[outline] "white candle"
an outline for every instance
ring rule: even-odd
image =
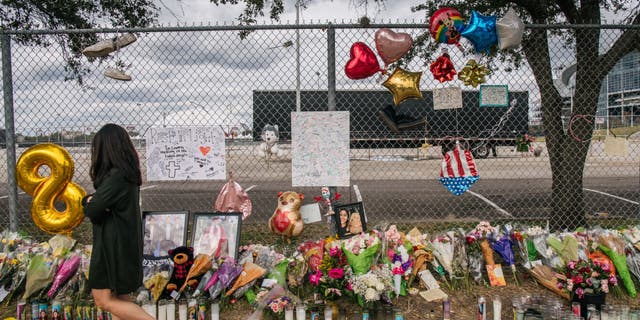
[[[294,309],[291,307],[286,307],[285,312],[285,320],[294,320]]]
[[[501,301],[500,297],[494,297],[493,300],[493,319],[496,320],[501,320]]]
[[[211,320],[219,320],[219,304],[215,302],[212,302],[210,306],[211,316]]]
[[[324,319],[327,320],[332,320],[332,308],[330,306],[326,306],[324,310]]]
[[[151,315],[154,319],[156,318],[155,305],[153,305],[149,303],[142,305],[142,307],[145,311],[147,314]]]
[[[185,303],[180,303],[179,306],[178,315],[179,313],[179,320],[187,320],[187,304]]]
[[[158,315],[157,319],[160,320],[167,320],[167,305],[165,304],[160,304],[158,307]]]
[[[398,296],[400,295],[401,287],[401,279],[402,275],[398,274],[394,274],[394,279],[393,277],[394,283],[394,291],[397,297]]]
[[[175,302],[172,299],[166,306],[166,316],[167,320],[175,320],[176,310]]]
[[[304,305],[300,305],[296,307],[296,320],[306,320],[306,308]]]

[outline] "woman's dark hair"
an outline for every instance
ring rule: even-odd
[[[111,123],[103,126],[95,135],[92,141],[90,176],[96,189],[101,184],[103,180],[113,168],[119,169],[123,174],[126,180],[139,186],[142,184],[142,180],[138,155],[132,143],[126,130],[120,126]]]

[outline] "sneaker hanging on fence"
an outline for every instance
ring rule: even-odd
[[[117,80],[125,81],[129,81],[133,79],[128,75],[121,70],[118,69],[113,67],[108,67],[104,72],[104,76]]]
[[[118,50],[136,41],[137,39],[135,35],[131,33],[127,33],[117,37],[104,40],[98,42],[82,50],[83,54],[88,57],[102,57],[106,56],[110,53]]]
[[[449,191],[455,195],[460,195],[466,192],[479,178],[476,166],[472,155],[469,150],[463,150],[458,141],[456,141],[456,145],[452,150],[445,153],[442,162],[440,177],[440,181]]]

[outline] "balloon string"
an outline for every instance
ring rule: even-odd
[[[582,139],[575,134],[573,130],[573,126],[576,120],[580,119],[584,119],[586,121],[590,124],[593,124],[593,120],[591,120],[595,117],[592,115],[577,114],[572,116],[570,120],[568,130],[571,137],[575,140],[582,143],[587,142],[588,142],[593,138],[586,139]]]

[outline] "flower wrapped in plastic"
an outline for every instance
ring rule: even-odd
[[[355,295],[357,295],[359,304],[363,307],[372,305],[374,303],[383,299],[387,301],[389,300],[389,294],[393,291],[392,278],[392,273],[387,265],[376,265],[367,272],[366,273],[354,276],[351,281],[351,286]]]
[[[47,287],[53,280],[53,278],[57,269],[57,260],[52,257],[50,247],[47,243],[43,243],[36,247],[35,247],[31,254],[29,265],[27,271],[25,291],[23,295],[23,299],[27,299],[34,294]]]
[[[560,235],[562,239],[561,239],[554,235],[549,235],[546,240],[548,245],[551,247],[560,258],[562,265],[566,264],[569,261],[573,261],[578,260],[578,243],[575,237],[570,233],[563,233]]]
[[[469,270],[469,260],[467,255],[466,244],[466,235],[464,229],[458,229],[454,234],[454,257],[452,262],[453,272],[453,279],[462,279],[465,286],[468,286]]]
[[[240,275],[243,269],[241,265],[236,264],[233,258],[227,257],[224,261],[214,273],[208,282],[204,289],[208,291],[211,299],[216,299],[221,292],[230,286],[233,281]]]
[[[47,293],[49,299],[53,298],[55,294],[62,284],[73,276],[77,271],[80,265],[81,259],[80,255],[76,254],[71,254],[65,261],[61,263],[57,270],[55,275],[51,286]]]
[[[234,291],[244,286],[249,284],[262,277],[267,273],[267,270],[261,267],[257,264],[250,262],[245,262],[242,268],[242,272],[238,276],[229,290],[228,289],[224,296],[229,296],[234,293]]]
[[[308,271],[309,267],[302,253],[297,251],[290,260],[289,263],[286,276],[287,278],[287,286],[290,288],[300,288],[304,282],[304,278]]]
[[[480,221],[474,230],[473,233],[478,240],[478,244],[483,256],[486,265],[490,265],[490,266],[495,264],[495,260],[493,255],[493,251],[490,244],[488,239],[492,237],[496,230],[488,221]]]
[[[285,309],[293,306],[293,305],[301,303],[301,300],[287,289],[275,283],[268,291],[264,290],[258,293],[256,300],[256,311],[249,316],[248,320],[256,320],[267,319],[264,315],[265,309],[272,319],[283,319]]]
[[[367,273],[373,264],[376,256],[381,247],[381,242],[379,236],[371,231],[367,233],[361,233],[342,241],[342,250],[345,255],[349,265],[354,273],[354,274],[359,275]]]
[[[431,242],[432,247],[434,256],[438,260],[450,277],[453,275],[453,264],[452,264],[454,252],[454,241],[455,236],[453,231],[450,231],[445,234],[435,237]]]
[[[212,268],[212,263],[211,256],[207,254],[201,254],[203,253],[197,255],[194,259],[192,266],[190,268],[183,285],[178,292],[182,292],[189,286],[196,288],[197,284],[192,285],[188,284],[193,280],[197,283],[199,277],[206,273],[206,272]]]
[[[493,240],[491,243],[493,250],[497,252],[501,257],[506,264],[511,268],[512,274],[517,285],[519,285],[515,263],[515,258],[514,253],[512,247],[512,243],[509,236],[506,233]]]
[[[527,233],[531,239],[536,250],[542,257],[543,264],[547,265],[553,268],[560,268],[563,266],[562,262],[553,249],[547,245],[547,239],[549,236],[549,230],[548,225],[545,229],[539,228],[532,229],[527,231]]]
[[[530,269],[532,268],[532,264],[537,258],[537,252],[534,247],[530,252],[530,250],[533,246],[533,242],[528,239],[528,235],[522,230],[517,229],[513,228],[509,225],[505,225],[505,232],[510,235],[511,241],[515,244],[516,250],[514,250],[518,255],[522,261],[522,264],[525,268]]]
[[[477,285],[483,282],[483,267],[484,261],[483,252],[480,246],[480,242],[482,239],[482,235],[474,230],[473,230],[465,235],[465,240],[469,273],[474,280]],[[490,257],[493,258],[493,254],[491,252]]]
[[[610,231],[598,237],[598,248],[610,257],[616,267],[617,273],[630,297],[636,297],[637,293],[628,268],[626,260],[625,248],[625,244],[623,239],[612,231]]]
[[[22,286],[26,278],[27,268],[29,264],[29,255],[26,253],[19,250],[10,253],[3,262],[10,267],[9,272],[4,275],[2,281],[0,281],[0,302],[5,300],[10,301],[14,295]]]
[[[635,248],[635,249],[640,250],[640,226],[634,226],[632,227],[624,228],[621,232],[624,238],[629,244]]]
[[[309,241],[305,242],[298,247],[298,251],[302,253],[311,271],[317,271],[322,260],[324,256],[324,252],[325,242],[323,239],[318,241]]]

